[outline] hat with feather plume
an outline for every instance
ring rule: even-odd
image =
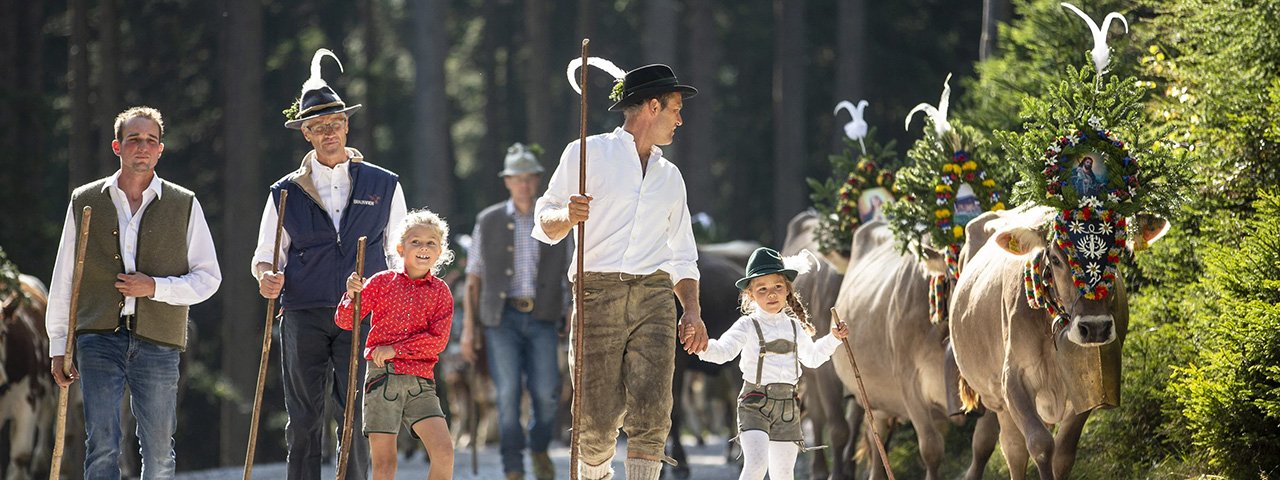
[[[342,64],[333,52],[324,48],[320,48],[314,54],[311,62],[310,76],[303,85],[298,99],[284,113],[287,119],[285,126],[292,129],[300,129],[304,122],[311,119],[327,115],[353,112],[363,106],[359,104],[348,106],[334,90],[326,83],[321,74],[321,67],[322,59],[327,56],[333,58],[342,72]]]

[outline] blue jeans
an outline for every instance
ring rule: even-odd
[[[325,398],[330,396],[336,404],[330,415],[340,425],[335,435],[340,440],[346,399],[352,332],[338,328],[334,321],[334,307],[296,310],[286,310],[280,327],[283,382],[286,408],[289,419],[286,425],[287,459],[287,477],[291,480],[319,480],[324,446],[322,435],[326,425]],[[362,412],[362,403],[357,396],[354,405],[353,435],[346,478],[360,480],[366,479],[369,460],[368,442],[360,437]],[[365,359],[359,355],[356,381],[360,382],[365,376]],[[362,325],[359,341],[363,344],[368,335],[369,327],[367,323]]]
[[[136,432],[140,445],[143,479],[165,479],[174,477],[176,461],[173,436],[176,428],[176,397],[179,372],[180,352],[174,348],[154,344],[136,337],[125,329],[118,332],[77,336],[75,359],[81,378],[87,439],[84,478],[93,480],[122,478],[119,463],[121,436],[121,404],[126,384],[131,394],[131,409],[137,422]]]
[[[523,472],[523,450],[525,446],[525,433],[520,423],[521,413],[522,385],[529,390],[532,410],[528,430],[528,446],[532,452],[546,452],[550,441],[559,402],[561,384],[558,357],[559,336],[554,322],[534,319],[531,314],[520,312],[507,305],[498,326],[485,328],[485,343],[490,374],[495,384],[499,414],[500,448],[504,472]]]

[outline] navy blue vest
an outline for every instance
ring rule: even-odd
[[[282,308],[289,310],[329,307],[336,307],[345,291],[346,278],[355,270],[358,238],[366,235],[365,278],[387,269],[384,252],[386,239],[384,235],[389,219],[391,205],[398,179],[395,173],[368,163],[352,162],[348,169],[351,179],[351,195],[341,220],[340,231],[335,231],[332,219],[319,202],[294,181],[296,172],[283,178],[271,187],[273,202],[278,204],[280,190],[286,189],[290,191],[284,214],[284,228],[291,239],[284,270],[285,282],[280,299]]]

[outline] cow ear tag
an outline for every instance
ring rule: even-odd
[[[997,244],[1007,251],[1015,255],[1021,255],[1026,253],[1016,235],[1009,232],[1002,232],[996,237]]]

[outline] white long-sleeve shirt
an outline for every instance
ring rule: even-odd
[[[335,230],[340,231],[341,219],[349,202],[351,193],[350,159],[331,168],[317,161],[314,149],[303,160],[311,180],[316,188],[321,206],[331,217]],[[251,266],[251,272],[256,273],[255,266],[259,263],[271,263],[273,259],[272,249],[274,245],[278,218],[277,206],[271,194],[268,193],[261,219],[258,240]],[[384,252],[388,268],[397,268],[400,259],[396,251],[398,240],[392,236],[407,213],[406,200],[400,183],[397,182],[391,203],[388,222],[384,232]],[[287,253],[292,240],[286,230],[281,235],[279,262],[278,268],[282,271],[287,261]],[[354,149],[348,149],[351,155],[360,156],[359,152]],[[311,201],[295,197],[292,201]]]
[[[592,196],[589,219],[585,223],[584,271],[611,272],[645,275],[661,270],[668,273],[674,282],[688,278],[698,280],[697,253],[688,210],[685,183],[678,168],[663,157],[661,149],[654,145],[647,162],[647,170],[642,172],[633,136],[620,127],[611,132],[587,138],[587,194]],[[580,145],[576,140],[566,146],[545,193],[535,203],[535,219],[548,209],[565,207],[570,196],[578,193]],[[531,236],[547,244],[559,243],[546,234],[536,221]],[[568,272],[571,282],[576,272],[576,252]]]
[[[149,299],[174,305],[192,305],[206,300],[216,292],[222,279],[211,234],[199,200],[193,197],[187,228],[187,254],[189,274],[171,277],[153,277],[156,291]],[[70,306],[70,299],[77,241],[78,217],[69,204],[50,286],[49,301],[46,316],[46,328],[50,341],[50,357],[65,355]],[[142,203],[136,214],[131,211],[126,194],[118,187],[119,170],[103,186],[113,202],[118,225],[121,259],[126,272],[136,272],[136,250],[140,224],[149,204],[162,195],[161,180],[157,175],[143,192]],[[121,315],[132,315],[136,308],[136,297],[126,297]]]
[[[743,379],[748,382],[755,382],[760,350],[758,336],[752,322],[753,317],[758,321],[766,343],[779,339],[793,341],[793,327],[797,351],[791,354],[765,354],[764,369],[759,384],[781,383],[796,384],[799,379],[795,363],[798,354],[799,362],[809,368],[817,368],[828,360],[840,344],[840,340],[829,334],[815,342],[806,334],[797,320],[783,313],[770,314],[758,309],[750,315],[741,317],[718,339],[711,339],[706,350],[698,355],[701,360],[719,364],[725,363],[742,354],[739,363]]]

